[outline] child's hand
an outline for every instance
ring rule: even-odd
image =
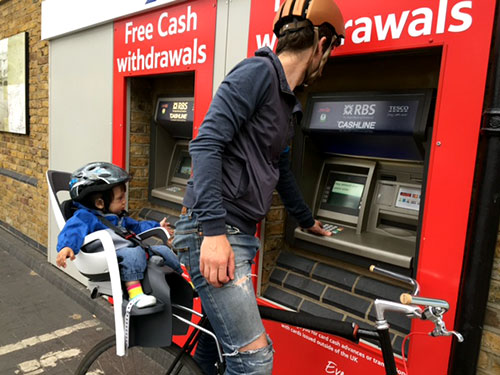
[[[164,217],[160,222],[160,226],[165,229],[168,230],[168,229],[170,225],[167,221],[166,217]]]
[[[56,263],[59,267],[66,268],[66,259],[69,258],[73,261],[76,258],[72,249],[68,247],[64,247],[58,254],[56,259]]]
[[[173,239],[174,231],[171,227],[169,223],[166,221],[166,217],[160,222],[160,226],[165,229],[169,233],[170,237],[169,241],[169,246],[171,246],[171,243]]]
[[[173,237],[174,231],[170,225],[171,224],[166,221],[166,218],[162,218],[164,219],[160,222],[160,226],[166,230],[167,230],[171,237],[172,235]]]

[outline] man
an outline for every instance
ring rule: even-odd
[[[339,45],[345,31],[343,18],[334,0],[286,0],[277,13],[274,22],[274,31],[278,38],[276,55],[268,47],[258,50],[255,57],[243,61],[229,73],[218,89],[196,139],[191,142],[190,149],[193,165],[193,175],[184,198],[184,214],[177,223],[173,246],[178,252],[181,262],[185,264],[202,300],[203,307],[224,350],[227,365],[226,374],[272,374],[273,345],[266,334],[259,315],[251,280],[251,265],[260,243],[255,236],[256,224],[268,213],[274,189],[278,191],[288,212],[295,217],[302,228],[319,235],[331,235],[312,215],[301,195],[289,167],[289,147],[295,122],[301,119],[302,109],[293,92],[296,87],[311,82],[320,75],[333,47]]]

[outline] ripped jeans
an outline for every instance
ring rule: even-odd
[[[272,344],[268,338],[269,345],[261,349],[242,352],[239,349],[253,342],[265,332],[259,313],[252,283],[251,272],[251,266],[259,245],[259,241],[256,237],[244,234],[235,228],[228,226],[227,237],[233,249],[235,257],[235,275],[234,279],[220,288],[212,287],[200,272],[199,264],[200,258],[200,248],[203,237],[201,231],[201,226],[196,219],[196,215],[189,210],[187,215],[182,215],[176,225],[173,247],[178,253],[180,261],[187,267],[192,281],[201,297],[203,308],[222,346],[226,362],[226,375],[244,374],[249,375],[268,375],[272,373],[273,351]]]

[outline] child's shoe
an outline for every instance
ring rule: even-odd
[[[156,299],[154,296],[150,295],[143,294],[139,294],[139,295],[135,297],[130,301],[138,301],[134,303],[137,308],[142,308],[154,306],[156,303]]]

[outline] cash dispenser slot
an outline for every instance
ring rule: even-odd
[[[429,116],[432,91],[428,90],[409,90],[405,92],[355,92],[314,95],[310,97],[307,106],[308,110],[303,128],[304,133],[324,156],[323,165],[318,177],[312,206],[315,216],[334,234],[330,237],[316,236],[296,227],[293,233],[295,246],[324,254],[348,254],[351,261],[358,259],[384,263],[402,269],[412,270],[416,253],[423,180],[425,131]]]
[[[154,118],[152,122],[151,151],[153,155],[150,165],[150,200],[154,203],[175,209],[180,211],[188,180],[191,174],[191,160],[188,150],[189,141],[192,137],[192,129],[194,113],[194,97],[162,97],[157,100]]]
[[[417,229],[418,225],[417,221],[412,218],[407,218],[399,216],[394,215],[391,213],[380,211],[377,220],[377,228],[383,231],[388,234],[398,237],[416,238]]]

